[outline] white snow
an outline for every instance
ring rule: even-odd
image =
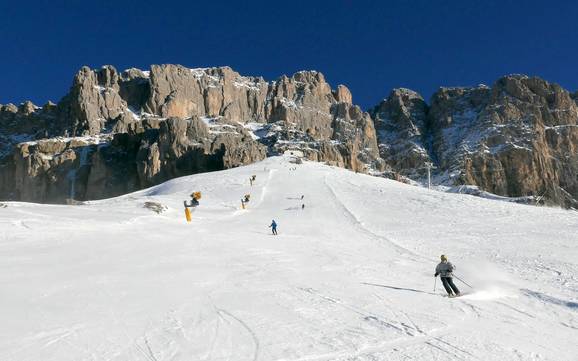
[[[578,127],[578,124],[561,124],[563,125],[550,126],[546,126],[543,128],[548,129],[553,129],[557,131],[560,130],[565,130],[563,129]]]
[[[113,134],[100,134],[96,135],[85,136],[69,137],[56,137],[47,139],[43,139],[23,142],[23,144],[32,145],[36,145],[40,141],[54,141],[69,142],[74,140],[84,142],[88,144],[103,144],[109,142],[113,138]]]
[[[94,85],[93,88],[99,92],[100,94],[104,94],[108,89],[108,88],[98,85]]]
[[[222,118],[220,116],[216,117],[209,117],[201,116],[200,119],[202,121],[206,124],[209,129],[209,134],[240,134],[236,130],[235,126],[227,124],[218,123],[218,120]]]
[[[9,202],[0,212],[0,360],[15,361],[129,360],[133,361],[208,360],[574,360],[578,352],[578,214],[567,210],[534,207],[428,190],[315,163],[291,164],[288,158],[275,157],[246,167],[180,178],[140,192],[79,206],[60,206]],[[442,252],[457,266],[456,275],[473,286],[474,291],[455,280],[466,296],[455,299],[443,298],[439,279],[434,293],[434,268]],[[197,189],[203,196],[190,224],[185,221],[182,202]],[[142,206],[148,200],[168,206],[167,211],[158,215]],[[249,192],[252,196],[246,210],[240,210],[240,197]],[[279,236],[269,235],[271,218],[279,223]],[[250,175],[258,176],[252,188],[249,184]]]
[[[126,108],[128,112],[132,117],[135,120],[141,120],[141,111],[136,110],[129,106],[129,107]]]
[[[197,79],[205,78],[206,77],[211,82],[209,85],[210,87],[213,86],[221,80],[221,78],[217,76],[215,76],[209,75],[208,71],[209,71],[216,68],[193,68],[189,69],[192,75]]]
[[[249,133],[251,136],[253,140],[258,140],[264,137],[267,137],[269,133],[269,127],[267,124],[255,122],[249,122],[244,124],[240,122],[238,123],[250,132]]]
[[[198,79],[203,77],[207,75],[205,71],[209,68],[191,68],[190,71],[193,76]]]
[[[302,106],[298,106],[294,100],[288,99],[284,97],[282,97],[281,96],[280,101],[285,107],[297,109],[302,108]]]
[[[247,77],[241,77],[237,78],[233,83],[233,85],[238,88],[247,88],[248,90],[255,91],[259,92],[261,90],[259,86],[258,87],[259,83]]]

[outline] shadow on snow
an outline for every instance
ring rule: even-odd
[[[379,287],[391,289],[396,290],[406,291],[420,293],[428,294],[433,295],[437,295],[436,293],[419,290],[410,288],[404,288],[391,286],[378,284],[361,282],[361,284]]]

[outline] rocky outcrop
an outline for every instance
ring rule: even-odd
[[[88,157],[97,150],[98,139],[86,140],[47,139],[34,142],[19,143],[14,153],[13,160],[14,167],[11,182],[3,185],[3,198],[27,201],[54,203],[61,203],[67,199],[74,199],[76,195],[84,193],[86,185],[81,182],[76,182],[76,179],[84,177],[87,171]]]
[[[459,101],[453,106],[444,101],[432,102],[432,122],[441,126],[436,134],[434,151],[445,168],[458,169],[456,183],[479,185],[483,189],[499,195],[545,197],[550,203],[577,207],[578,190],[578,108],[568,92],[556,84],[551,84],[541,79],[518,75],[500,78],[491,89],[480,87],[458,97],[447,97],[450,102]],[[446,118],[438,118],[438,114],[445,114]],[[462,109],[463,103],[471,105]],[[452,125],[456,120],[460,125]]]
[[[531,196],[537,201],[544,200],[548,203],[574,207],[578,205],[578,108],[572,95],[561,87],[538,78],[519,75],[511,75],[499,79],[492,87],[480,86],[469,88],[441,88],[432,97],[430,107],[426,106],[421,97],[413,92],[404,90],[394,90],[390,96],[371,111],[379,135],[381,156],[397,170],[416,176],[413,172],[425,162],[432,162],[438,167],[435,175],[438,181],[450,185],[475,185],[484,190],[495,194],[513,197]]]
[[[40,109],[26,103],[19,109],[13,106],[0,107],[0,136],[10,137],[11,141],[2,143],[0,198],[46,202],[62,202],[69,198],[81,200],[112,196],[160,183],[171,178],[198,172],[224,169],[250,163],[289,149],[302,148],[307,158],[361,171],[385,168],[378,152],[375,132],[371,118],[352,102],[351,92],[342,85],[333,91],[320,72],[305,71],[270,82],[258,77],[244,77],[228,67],[191,69],[178,65],[153,65],[149,72],[131,68],[121,73],[111,66],[105,66],[96,71],[84,66],[76,75],[69,93],[57,104]],[[257,136],[253,131],[267,132],[267,136]],[[94,142],[99,139],[98,143],[82,145],[83,141]],[[55,145],[47,149],[45,141]]]
[[[8,188],[12,190],[11,194],[3,193],[4,198],[40,202],[57,203],[116,196],[161,183],[173,178],[190,174],[224,169],[252,163],[264,159],[266,155],[266,148],[252,139],[247,130],[240,126],[230,125],[226,131],[219,131],[198,118],[186,119],[177,118],[149,119],[132,127],[127,132],[104,137],[58,138],[23,143],[18,145],[14,155],[13,181]]]
[[[56,108],[55,104],[49,102],[40,108],[28,101],[18,106],[12,104],[0,105],[0,159],[7,154],[11,152],[13,146],[18,143],[40,137],[44,137],[48,136],[48,129],[50,125],[56,118]]]
[[[427,149],[430,141],[427,125],[427,118],[428,106],[420,94],[408,89],[394,89],[387,98],[380,102],[377,106],[369,111],[374,121],[378,136],[379,150],[380,155],[395,171],[410,177],[418,177],[425,172],[425,164],[432,161]]]
[[[395,89],[367,114],[354,104],[351,92],[342,84],[333,89],[320,72],[303,71],[268,82],[262,78],[242,76],[228,67],[190,69],[179,65],[152,65],[149,71],[130,69],[120,72],[110,65],[94,70],[84,66],[76,75],[69,93],[57,104],[48,103],[41,108],[29,103],[0,106],[0,199],[35,201],[59,203],[68,199],[85,200],[114,196],[157,184],[182,175],[229,168],[251,163],[270,155],[297,151],[306,158],[358,171],[391,176],[397,179],[423,179],[426,164],[433,163],[437,168],[433,175],[436,182],[452,186],[466,184],[500,195],[518,197],[530,196],[565,206],[578,206],[578,124],[578,96],[538,78],[514,75],[499,79],[492,87],[442,88],[433,95],[429,106],[417,92],[406,89]]]
[[[268,89],[268,83],[261,78],[243,77],[228,67],[199,69],[189,69],[179,65],[152,65],[150,73],[150,80],[151,94],[144,108],[146,112],[165,117],[171,117],[188,118],[194,116],[216,117],[220,116],[226,119],[244,122],[253,121],[262,122],[266,121],[262,113]]]
[[[206,117],[242,123],[275,124],[273,135],[264,143],[275,145],[269,149],[274,153],[282,152],[298,144],[299,148],[306,148],[305,153],[309,159],[323,161],[357,170],[363,170],[370,166],[382,167],[377,150],[375,134],[372,128],[371,119],[358,108],[352,105],[351,94],[347,88],[341,85],[334,92],[321,73],[314,71],[304,71],[296,73],[291,77],[283,76],[275,82],[267,83],[262,78],[252,77],[244,77],[227,67],[199,69],[190,69],[176,65],[152,65],[150,75],[151,95],[144,107],[145,112],[156,114],[162,117]],[[359,129],[358,137],[353,136],[352,128]]]
[[[373,123],[369,116],[352,103],[351,92],[342,85],[333,91],[321,73],[313,71],[298,72],[291,77],[284,76],[274,82],[266,82],[263,78],[242,76],[228,67],[191,69],[178,65],[153,65],[149,72],[131,68],[121,73],[110,65],[97,70],[84,67],[76,74],[70,91],[56,106],[51,104],[41,109],[25,103],[19,108],[5,105],[0,112],[0,135],[11,138],[2,145],[0,195],[2,199],[48,202],[62,202],[69,198],[81,200],[112,196],[160,183],[174,177],[200,172],[229,168],[251,163],[287,149],[303,148],[307,158],[361,171],[384,166],[379,156]],[[97,138],[105,143],[81,145],[83,141],[93,142]],[[269,133],[261,138],[252,131]],[[54,146],[47,148],[46,141]]]
[[[83,135],[95,135],[112,128],[116,122],[127,121],[121,118],[130,116],[127,111],[127,102],[119,95],[120,85],[120,78],[115,68],[111,66],[104,66],[101,70],[94,71],[87,67],[83,67],[75,76],[70,92],[59,104],[59,120],[63,132],[74,136]]]
[[[173,117],[159,122],[147,122],[142,129],[127,133],[130,139],[128,143],[116,142],[115,145],[125,151],[135,150],[136,167],[141,188],[151,186],[173,178],[195,173],[225,169],[253,163],[266,158],[266,148],[258,142],[254,141],[248,131],[238,124],[223,123],[207,124],[197,117],[186,119]],[[124,136],[119,134],[115,140],[119,140]]]
[[[16,148],[17,144],[34,139],[48,136],[51,123],[55,121],[56,117],[56,105],[50,102],[40,108],[30,102],[26,102],[18,106],[12,104],[0,105],[0,194],[3,195],[3,199],[15,199],[9,195],[14,194],[13,188],[15,173],[15,165],[13,159],[13,155]]]
[[[341,85],[334,92],[320,72],[311,71],[297,73],[290,78],[284,76],[272,84],[265,106],[265,116],[269,123],[275,124],[273,148],[277,154],[293,149],[302,151],[309,160],[324,161],[329,164],[364,172],[371,168],[382,170],[385,166],[379,156],[375,130],[370,115],[351,103],[351,94],[345,86]]]

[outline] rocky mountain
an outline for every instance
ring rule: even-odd
[[[426,163],[431,162],[430,147],[430,142],[427,119],[428,107],[422,96],[410,89],[393,89],[389,96],[370,111],[371,117],[373,118],[378,136],[378,144],[380,155],[385,161],[389,165],[398,172],[411,178],[418,178],[423,175]]]
[[[28,102],[18,107],[10,104],[0,107],[0,135],[2,143],[0,158],[0,199],[58,203],[115,196],[160,183],[171,178],[193,173],[224,169],[258,161],[269,155],[297,149],[310,159],[365,172],[371,169],[384,170],[386,165],[379,156],[376,133],[370,116],[352,103],[351,92],[342,85],[333,91],[320,72],[305,71],[270,82],[254,77],[244,77],[227,67],[192,69],[177,65],[152,65],[150,71],[130,69],[120,73],[112,66],[105,66],[96,71],[84,66],[76,75],[69,93],[56,105],[49,103],[41,109]]]
[[[434,182],[451,187],[466,185],[499,195],[522,198],[528,201],[578,207],[578,109],[576,95],[541,79],[518,75],[502,77],[492,87],[440,88],[427,103],[420,94],[408,89],[394,89],[387,98],[367,112],[354,105],[350,91],[342,84],[332,89],[320,72],[304,71],[272,81],[241,75],[227,67],[191,69],[178,65],[152,65],[149,71],[130,69],[120,72],[110,65],[94,70],[84,66],[75,76],[69,93],[56,104],[51,103],[38,107],[29,102],[16,106],[11,104],[0,106],[0,199],[56,203],[110,197],[158,184],[172,178],[194,173],[225,169],[255,162],[271,155],[297,150],[309,159],[359,171],[401,179],[424,180],[428,163],[434,165]]]
[[[481,189],[495,194],[513,197],[531,197],[536,201],[572,207],[578,207],[578,111],[576,97],[556,84],[552,84],[538,78],[521,75],[511,75],[499,79],[492,87],[480,86],[469,88],[440,88],[433,96],[428,106],[417,93],[403,89],[394,90],[387,99],[370,111],[377,127],[380,155],[397,171],[410,177],[422,174],[418,171],[429,161],[437,166],[437,180],[448,185],[476,185]]]

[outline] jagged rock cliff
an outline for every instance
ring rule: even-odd
[[[482,86],[467,88],[442,88],[433,95],[429,107],[417,93],[402,89],[394,90],[389,97],[371,111],[378,131],[381,155],[397,171],[411,175],[426,162],[433,162],[437,167],[437,179],[449,185],[469,184],[499,195],[514,197],[532,196],[554,204],[576,207],[578,196],[578,108],[570,93],[559,86],[540,79],[519,75],[511,75],[499,79],[492,87]]]
[[[70,199],[83,200],[114,196],[163,182],[171,178],[193,173],[229,168],[257,161],[268,155],[298,148],[307,158],[361,171],[384,169],[385,165],[379,156],[375,130],[370,116],[352,103],[351,93],[342,85],[333,91],[320,72],[304,71],[269,83],[261,78],[241,76],[228,67],[192,69],[177,65],[153,65],[149,72],[131,68],[119,74],[113,66],[106,66],[96,71],[84,66],[76,75],[69,93],[57,105],[47,104],[42,110],[27,102],[18,109],[11,105],[0,107],[0,135],[2,142],[0,168],[0,199],[7,199],[58,203]]]
[[[41,108],[27,102],[17,106],[11,104],[0,106],[0,199],[59,203],[71,199],[80,200],[110,197],[154,185],[178,176],[233,167],[258,161],[269,155],[298,149],[307,158],[358,171],[423,179],[427,163],[435,164],[434,180],[445,185],[474,185],[483,190],[505,196],[526,197],[570,207],[578,207],[578,96],[541,79],[518,75],[502,77],[492,87],[442,88],[433,95],[428,105],[421,95],[409,89],[395,89],[368,113],[353,104],[351,92],[342,84],[332,89],[320,72],[304,71],[269,82],[259,77],[242,76],[228,67],[191,69],[178,65],[152,65],[149,71],[130,69],[120,73],[111,65],[94,70],[84,66],[75,76],[69,93],[57,104],[48,103]]]
[[[427,104],[419,94],[409,89],[393,89],[389,96],[372,109],[370,113],[374,121],[378,136],[380,156],[399,173],[411,177],[418,177],[423,174],[426,163],[431,161],[428,149],[429,142],[427,124]]]

